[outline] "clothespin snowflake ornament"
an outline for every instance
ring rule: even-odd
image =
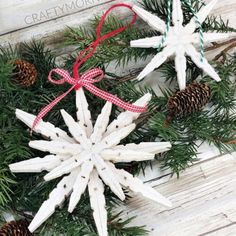
[[[109,101],[106,103],[96,121],[93,127],[87,101],[82,88],[76,91],[77,122],[64,110],[60,111],[72,137],[68,136],[67,133],[51,124],[41,120],[35,128],[35,132],[40,133],[51,141],[38,140],[29,142],[29,146],[38,150],[51,153],[42,158],[38,157],[10,165],[11,172],[41,172],[45,170],[49,172],[44,177],[45,181],[49,181],[61,177],[62,179],[54,190],[49,194],[49,199],[44,202],[35,216],[29,227],[30,231],[33,232],[54,213],[56,207],[62,204],[65,200],[65,198],[70,196],[68,212],[72,212],[75,208],[87,186],[90,198],[90,203],[93,210],[93,214],[97,229],[100,236],[107,236],[107,213],[105,207],[104,184],[108,185],[113,192],[123,201],[125,197],[122,187],[126,187],[135,192],[139,192],[144,196],[150,199],[166,206],[171,206],[171,202],[149,186],[143,184],[141,180],[133,176],[124,170],[115,168],[114,163],[123,162],[150,160],[154,158],[155,154],[169,150],[172,145],[168,142],[151,142],[136,144],[118,145],[120,141],[131,133],[135,128],[134,120],[138,118],[140,114],[128,111],[123,112],[112,122],[108,126],[112,105]],[[31,128],[36,117],[17,108],[16,116]],[[146,94],[135,103],[135,105],[146,106],[151,97],[151,94]]]
[[[157,48],[161,45],[163,50],[157,53],[157,54],[138,76],[138,80],[142,79],[166,61],[168,57],[173,56],[175,57],[175,66],[177,73],[177,77],[180,90],[186,89],[186,55],[190,57],[195,64],[211,77],[217,81],[221,80],[219,76],[214,69],[208,62],[194,47],[199,45],[201,40],[204,40],[204,43],[210,43],[229,38],[230,35],[226,33],[214,33],[216,32],[203,33],[203,39],[199,40],[199,32],[195,33],[195,31],[205,20],[217,2],[217,0],[213,0],[199,10],[186,26],[183,26],[183,13],[181,7],[181,0],[173,0],[172,9],[172,25],[166,33],[166,26],[165,22],[158,17],[139,7],[134,5],[132,9],[145,21],[154,29],[158,31],[163,35],[131,41],[131,47],[146,48]],[[166,34],[166,39],[162,45],[163,36]]]

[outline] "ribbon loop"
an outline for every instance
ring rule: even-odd
[[[59,96],[49,104],[40,111],[33,123],[31,132],[42,118],[59,102],[69,94],[73,90],[77,90],[83,87],[95,95],[120,107],[124,109],[132,112],[141,113],[146,111],[146,107],[142,107],[127,103],[115,96],[98,88],[93,84],[100,81],[104,78],[104,73],[101,69],[97,68],[91,69],[87,71],[80,76],[79,71],[80,66],[89,58],[93,55],[96,49],[101,42],[123,31],[130,26],[136,21],[137,16],[130,5],[124,4],[115,4],[108,9],[101,19],[96,30],[96,40],[87,47],[87,48],[80,52],[73,67],[73,76],[71,76],[69,72],[65,70],[57,68],[50,71],[48,76],[48,80],[52,83],[57,85],[61,85],[65,83],[70,83],[71,87],[68,91]],[[133,13],[133,18],[131,22],[126,26],[121,27],[113,31],[101,36],[101,29],[103,25],[108,14],[116,7],[125,7],[130,9]],[[54,73],[60,76],[60,79],[56,80],[52,78],[52,73]]]
[[[92,56],[101,42],[116,35],[120,33],[129,27],[134,24],[137,19],[137,14],[133,11],[132,6],[131,6],[127,4],[121,3],[119,4],[115,4],[110,7],[104,14],[101,19],[96,29],[96,37],[95,41],[91,43],[88,47],[79,54],[75,63],[74,62],[73,71],[73,75],[76,79],[78,77],[79,73],[78,71],[80,67],[86,60]],[[110,32],[106,34],[101,36],[101,31],[105,21],[110,12],[115,8],[119,8],[117,7],[124,7],[129,9],[133,13],[133,17],[129,24],[125,26],[123,26]]]
[[[51,83],[55,84],[60,85],[64,84],[66,82],[72,85],[76,83],[76,80],[70,76],[69,72],[66,72],[68,71],[61,69],[57,68],[55,69],[54,69],[49,72],[48,79]],[[58,80],[53,79],[52,76],[53,72],[54,73],[60,76],[62,78]]]
[[[97,68],[93,68],[95,69],[92,69],[84,73],[81,77],[81,83],[95,83],[101,81],[104,77],[104,73],[101,69]]]

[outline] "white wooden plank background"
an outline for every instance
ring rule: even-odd
[[[135,225],[140,224],[145,225],[150,232],[150,236],[176,236],[215,235],[230,235],[229,234],[236,235],[234,224],[236,219],[236,173],[235,169],[236,159],[236,154],[219,156],[197,164],[188,169],[181,175],[180,179],[165,177],[156,181],[151,182],[151,185],[157,190],[169,198],[173,202],[173,206],[170,210],[146,200],[139,196],[135,196],[125,205],[119,209],[124,211],[123,218],[137,216],[134,220],[131,225]],[[220,234],[224,232],[228,234]]]
[[[25,0],[12,1],[0,1],[1,16],[0,21],[1,19],[1,25],[0,34],[7,33],[16,30],[26,28],[56,19],[65,17],[74,13],[81,12],[87,9],[93,8],[96,6],[101,5],[105,3],[111,2],[111,0],[68,0],[70,1],[62,0],[39,1]]]
[[[117,211],[124,210],[123,217],[132,216],[138,216],[131,225],[146,225],[152,236],[193,236],[197,235],[222,236],[236,236],[236,170],[235,163],[236,154],[220,156],[219,152],[215,147],[204,144],[200,146],[198,156],[200,160],[182,174],[180,180],[175,177],[171,178],[170,171],[161,171],[158,163],[154,163],[153,169],[146,170],[145,176],[139,176],[145,181],[150,183],[159,191],[171,199],[174,205],[171,209],[167,209],[146,200],[137,195],[124,205],[120,206]],[[110,5],[123,1],[111,0],[9,0],[8,1],[0,0],[0,45],[5,45],[9,42],[13,44],[23,41],[28,41],[34,38],[39,39],[44,39],[48,46],[53,47],[58,41],[61,30],[68,26],[77,26],[85,23],[96,14],[107,9]],[[212,14],[221,15],[224,20],[228,19],[231,26],[236,28],[236,0],[219,0]],[[161,76],[157,73],[147,79],[148,83],[157,91],[156,77]],[[132,68],[137,66],[137,64],[132,64],[122,72],[127,73]],[[131,0],[127,2],[137,3],[137,0]],[[67,52],[64,49],[57,54]],[[164,82],[158,82],[164,86]],[[139,66],[146,62],[141,62]]]
[[[111,5],[115,3],[122,2],[121,0],[49,0],[51,1],[43,0],[7,0],[9,1],[0,0],[0,44],[2,45],[10,42],[13,44],[20,42],[29,40],[33,37],[37,39],[40,38],[50,38],[52,34],[58,33],[67,26],[77,26],[83,24],[94,15],[103,11]],[[214,14],[221,15],[224,20],[228,19],[231,26],[235,25],[236,19],[235,9],[236,9],[236,0],[219,0],[217,5],[214,10]],[[139,0],[127,0],[124,2],[137,4]]]
[[[0,0],[0,44],[6,44],[10,41],[13,44],[24,41],[27,41],[33,38],[40,39],[44,38],[45,40],[49,38],[54,34],[57,34],[67,26],[78,26],[83,24],[95,15],[104,11],[111,5],[123,1],[111,0],[52,0],[48,1],[44,0],[33,0],[35,1],[27,0],[10,0],[7,2]],[[127,3],[138,2],[135,0],[129,0],[131,1],[126,1]],[[117,10],[118,13],[121,10]]]

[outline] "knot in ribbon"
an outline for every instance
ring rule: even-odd
[[[79,76],[76,78],[71,77],[71,76],[67,70],[57,68],[52,70],[51,70],[49,74],[48,79],[51,83],[58,85],[61,85],[67,83],[71,85],[72,85],[71,90],[73,89],[77,90],[81,88],[81,87],[85,87],[85,88],[89,87],[90,86],[87,86],[100,81],[104,78],[104,73],[101,69],[97,68],[92,69],[87,71],[80,76]],[[62,77],[58,80],[54,80],[52,77],[52,74],[54,73]]]
[[[136,106],[136,105],[125,102],[114,95],[111,94],[98,88],[93,84],[100,81],[104,78],[104,73],[101,69],[97,68],[91,69],[80,75],[79,70],[80,66],[88,59],[92,56],[101,42],[123,31],[130,26],[136,21],[137,17],[136,13],[133,11],[131,6],[126,4],[115,4],[108,9],[102,17],[96,29],[96,40],[90,44],[87,48],[80,52],[73,67],[73,76],[71,76],[69,72],[63,69],[58,68],[51,70],[48,76],[48,80],[52,83],[57,85],[61,85],[67,83],[71,85],[71,88],[66,92],[59,96],[49,104],[41,110],[35,119],[33,123],[31,132],[42,118],[56,105],[64,98],[73,90],[77,90],[83,87],[89,91],[93,94],[122,108],[129,111],[137,113],[141,113],[146,111],[146,107]],[[125,7],[129,9],[133,12],[133,18],[131,22],[127,26],[123,26],[110,32],[106,34],[101,36],[101,29],[109,12],[116,7]],[[60,79],[56,80],[52,78],[52,73],[59,75]]]

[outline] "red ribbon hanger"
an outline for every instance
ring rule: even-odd
[[[96,50],[100,43],[107,39],[112,37],[120,33],[135,23],[137,17],[136,13],[132,10],[132,6],[125,4],[115,4],[108,9],[104,14],[101,19],[96,29],[96,40],[90,44],[87,48],[80,52],[73,66],[73,78],[68,71],[58,68],[51,70],[48,76],[48,79],[51,83],[59,85],[66,83],[68,83],[73,86],[66,92],[59,96],[49,104],[41,110],[35,119],[32,126],[32,131],[38,123],[47,113],[73,90],[77,90],[83,87],[98,97],[99,97],[114,104],[119,107],[132,112],[141,113],[146,111],[146,107],[137,106],[126,102],[111,94],[96,87],[96,86],[92,84],[101,81],[104,77],[104,72],[99,68],[94,68],[87,71],[81,75],[79,73],[80,66],[95,53]],[[113,9],[118,7],[125,7],[131,10],[133,14],[133,17],[130,23],[126,26],[121,27],[104,35],[101,35],[101,30],[104,23],[108,15]],[[62,78],[58,80],[52,79],[52,74],[54,73],[58,75]]]

